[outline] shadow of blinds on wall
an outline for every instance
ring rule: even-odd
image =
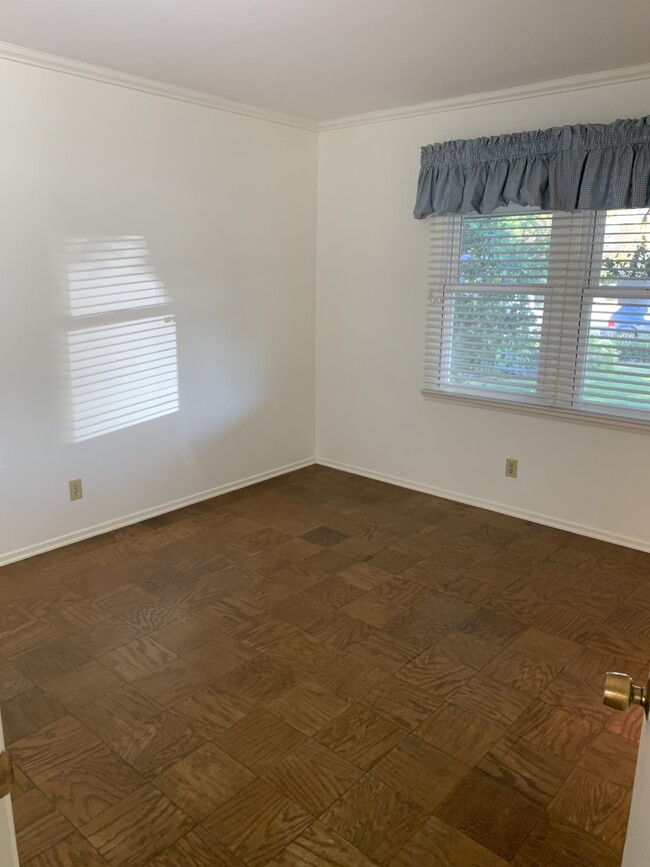
[[[107,238],[71,239],[66,243],[65,256],[71,324],[68,334],[68,353],[73,441],[79,442],[179,411],[176,324],[167,291],[156,274],[146,240],[138,235]]]

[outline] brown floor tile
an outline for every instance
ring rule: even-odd
[[[527,714],[519,719],[510,732],[517,737],[521,737],[533,744],[549,751],[570,762],[578,762],[595,733],[593,725],[587,720],[571,714],[562,709],[543,702],[531,704]]]
[[[487,723],[472,713],[446,702],[416,729],[415,734],[428,743],[463,763],[473,767],[505,733],[505,729],[496,725]]]
[[[143,785],[144,781],[135,770],[106,747],[102,746],[82,758],[41,783],[41,788],[58,810],[76,827],[80,827]]]
[[[75,832],[27,863],[26,867],[107,867],[107,863],[99,854],[79,833]]]
[[[320,815],[361,778],[362,771],[316,741],[309,740],[273,764],[264,774],[264,778],[280,791],[304,807],[307,812],[315,816]]]
[[[475,675],[476,671],[455,661],[434,647],[418,656],[399,671],[397,678],[438,697],[444,699],[452,694]]]
[[[245,717],[255,707],[250,702],[238,695],[214,685],[201,690],[171,706],[170,710],[188,720],[194,728],[208,738],[213,738]]]
[[[581,830],[589,833],[609,846],[615,851],[622,852],[630,805],[630,794],[628,789],[615,785],[588,771],[579,768],[574,771],[560,790],[548,809],[548,815],[561,822],[577,826]]]
[[[468,681],[453,693],[449,699],[449,703],[464,709],[469,713],[474,713],[480,718],[495,725],[507,728],[519,718],[531,703],[531,697],[525,693],[505,684],[494,678],[479,674]]]
[[[532,698],[539,696],[548,685],[562,670],[562,665],[558,662],[553,662],[522,654],[507,647],[497,656],[484,667],[483,674],[506,685],[516,689],[526,694]]]
[[[565,760],[522,739],[517,739],[509,734],[497,742],[476,767],[483,772],[516,790],[529,799],[543,807],[547,807],[573,769],[573,765]]]
[[[29,689],[35,685],[25,675],[7,661],[0,661],[0,701],[4,702]]]
[[[43,683],[42,689],[70,712],[80,706],[91,702],[104,695],[111,690],[123,684],[122,679],[108,668],[96,660],[91,660],[77,668]]]
[[[597,867],[620,867],[620,855],[591,835],[580,830],[576,826],[557,821],[544,814],[534,828],[512,863],[518,867],[575,867]]]
[[[152,700],[164,706],[169,706],[188,696],[209,684],[212,679],[206,671],[188,662],[182,658],[177,658],[151,674],[133,681],[134,686]]]
[[[111,749],[136,769],[138,773],[146,777],[152,777],[161,773],[189,753],[204,743],[204,739],[185,719],[166,711],[144,722],[132,726],[128,732],[111,742]]]
[[[314,822],[301,834],[297,837],[274,859],[266,867],[304,867],[308,865],[312,867],[376,867],[376,862],[372,861],[360,851],[319,822]]]
[[[129,684],[114,690],[103,697],[85,706],[75,710],[75,717],[105,742],[113,741],[123,735],[128,735],[134,727],[152,718],[160,713],[161,708],[141,693],[134,687]]]
[[[73,636],[73,640],[89,657],[98,657],[117,648],[130,643],[142,635],[140,631],[117,616],[113,616],[97,625]]]
[[[434,816],[416,833],[395,858],[390,861],[390,867],[506,867],[507,862],[500,858],[457,830]]]
[[[442,704],[442,700],[394,677],[376,684],[362,696],[361,701],[372,708],[375,713],[394,725],[409,731],[414,729],[430,716],[432,712]]]
[[[323,823],[341,837],[379,863],[384,864],[394,857],[425,821],[427,813],[414,802],[384,783],[367,775],[353,787],[320,818]]]
[[[405,733],[365,707],[355,704],[315,735],[317,741],[364,770],[368,770],[384,755],[400,742],[404,738]]]
[[[227,730],[217,735],[213,741],[218,747],[260,775],[285,754],[300,745],[306,736],[273,714],[263,709],[253,711]]]
[[[99,739],[72,716],[65,716],[35,733],[12,744],[12,757],[24,772],[38,785],[89,755],[101,746]]]
[[[19,857],[22,863],[26,863],[32,858],[46,851],[68,836],[75,829],[53,806],[43,793],[37,789],[33,789],[13,801],[13,811]]]
[[[148,863],[146,867],[246,867],[243,862],[218,842],[202,828],[195,828]]]
[[[371,774],[412,800],[428,812],[433,812],[470,770],[468,766],[461,763],[414,736],[409,736],[392,750],[372,768]]]
[[[263,867],[311,823],[312,817],[301,807],[263,780],[257,780],[244,789],[215,811],[204,823],[207,831],[221,841],[250,867]]]
[[[9,745],[18,740],[33,734],[43,727],[66,715],[64,707],[43,689],[38,686],[24,691],[2,703],[2,721],[4,732],[5,743]]]
[[[308,680],[300,683],[288,689],[269,701],[266,706],[275,716],[279,717],[294,728],[307,735],[313,735],[350,707],[349,703],[317,684]]]
[[[163,667],[168,663],[177,658],[176,654],[153,640],[148,636],[143,635],[130,643],[117,648],[99,657],[101,663],[127,681],[132,681],[150,674]]]
[[[147,863],[150,858],[163,850],[191,829],[192,821],[151,785],[146,785],[129,795],[84,826],[81,831],[88,840],[113,867],[138,867]]]
[[[218,807],[255,780],[255,775],[210,742],[200,747],[153,779],[154,784],[189,816],[197,822],[201,821]]]
[[[67,639],[61,638],[46,643],[34,649],[13,658],[12,663],[27,677],[32,681],[39,684],[56,676],[72,670],[84,664],[88,659],[85,653],[77,646]]]
[[[436,813],[437,817],[505,860],[512,859],[541,815],[541,808],[513,789],[498,783],[492,778],[475,770],[465,777],[438,809]]]

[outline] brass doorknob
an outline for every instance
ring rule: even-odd
[[[632,678],[625,673],[613,672],[608,672],[605,679],[603,703],[608,706],[623,711],[627,711],[631,705],[639,705],[644,707],[647,719],[650,708],[650,681],[646,687],[635,685]]]

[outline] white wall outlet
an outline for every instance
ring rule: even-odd
[[[518,468],[518,460],[511,458],[506,458],[505,475],[510,478],[517,478]]]
[[[71,501],[79,500],[83,498],[83,494],[82,483],[81,479],[77,479],[69,481],[69,497]]]

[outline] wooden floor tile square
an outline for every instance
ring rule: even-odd
[[[507,685],[494,678],[486,676],[481,673],[467,682],[453,693],[448,700],[452,704],[478,716],[491,724],[507,728],[519,718],[531,703],[531,697],[525,693]]]
[[[414,802],[382,782],[370,776],[366,776],[353,787],[320,818],[323,824],[380,864],[384,864],[394,857],[426,820],[427,814]]]
[[[212,744],[208,743],[198,748],[162,773],[153,779],[154,784],[189,816],[198,822],[255,780],[255,776],[242,765]]]
[[[378,630],[360,642],[349,647],[347,653],[355,658],[363,661],[367,664],[378,668],[391,674],[396,672],[420,654],[419,649],[403,641],[397,639],[382,630]]]
[[[559,821],[576,826],[606,843],[616,851],[622,852],[630,805],[630,793],[628,789],[611,783],[579,767],[572,773],[551,804],[548,810],[548,815]]]
[[[628,788],[633,786],[638,750],[636,744],[624,737],[607,731],[602,731],[589,745],[579,762],[580,767],[614,784]]]
[[[34,649],[12,658],[12,663],[27,677],[32,681],[39,684],[56,676],[72,670],[83,664],[89,659],[81,649],[66,638],[60,638],[48,642]]]
[[[363,773],[359,768],[343,759],[338,755],[315,741],[309,740],[273,764],[264,774],[265,779],[290,798],[303,806],[308,813],[317,817],[359,780]]]
[[[148,720],[132,726],[129,731],[110,743],[111,749],[137,770],[142,776],[151,777],[159,774],[205,742],[204,738],[185,720],[179,716],[166,711]]]
[[[265,657],[260,657],[242,666],[224,678],[220,680],[220,685],[224,688],[232,691],[253,702],[269,701],[300,681],[298,675],[290,668],[280,661]]]
[[[60,634],[55,631],[53,627],[42,620],[34,619],[0,633],[0,653],[9,658],[15,657],[39,648],[51,641],[61,638]]]
[[[541,815],[541,808],[516,791],[497,782],[492,778],[475,770],[465,777],[436,811],[437,817],[507,861],[512,859]]]
[[[152,785],[145,785],[120,801],[83,827],[81,832],[109,863],[113,867],[138,867],[145,864],[155,855],[169,846],[191,829],[193,822]]]
[[[550,704],[539,702],[531,705],[527,713],[518,720],[511,731],[516,737],[520,737],[570,762],[577,762],[582,756],[589,743],[595,734],[594,726],[589,721]]]
[[[108,668],[96,660],[91,660],[85,664],[45,682],[41,688],[69,712],[82,705],[90,703],[111,690],[123,684],[122,679]]]
[[[534,828],[512,863],[516,867],[568,867],[593,867],[620,867],[620,855],[592,835],[582,831],[575,826],[557,821],[545,814]]]
[[[43,689],[39,687],[34,687],[21,692],[13,697],[2,702],[2,722],[4,730],[4,738],[7,745],[36,732],[41,728],[55,721],[65,715],[66,711],[63,706]]]
[[[34,684],[20,671],[7,661],[0,661],[0,701],[3,702],[26,690],[30,689]]]
[[[127,644],[110,651],[99,658],[103,665],[115,672],[126,681],[132,681],[150,674],[163,667],[168,663],[177,658],[176,654],[167,648],[159,644],[148,636],[144,635]]]
[[[294,728],[307,735],[313,735],[350,707],[349,702],[335,695],[316,683],[306,680],[288,689],[269,701],[266,706],[275,716],[279,717]]]
[[[301,834],[292,841],[267,867],[304,867],[308,865],[312,867],[376,867],[376,862],[371,861],[366,855],[319,822],[314,822]]]
[[[150,700],[131,685],[126,685],[113,690],[102,698],[75,710],[75,717],[105,742],[110,742],[123,735],[128,735],[134,727],[159,714],[161,710],[159,706]]]
[[[80,827],[143,785],[144,781],[136,771],[107,747],[102,746],[42,782],[40,787],[58,810],[76,827]]]
[[[314,736],[317,741],[364,770],[368,770],[384,755],[400,742],[405,736],[404,732],[370,710],[360,705],[354,705],[334,720]]]
[[[505,733],[505,728],[484,721],[474,714],[449,703],[445,703],[431,714],[415,731],[416,736],[463,763],[473,767]]]
[[[311,823],[312,817],[300,806],[263,780],[257,780],[216,810],[204,823],[207,830],[230,849],[250,867],[263,867]]]
[[[550,752],[534,745],[523,739],[517,739],[510,735],[506,735],[499,741],[494,746],[478,765],[478,769],[499,781],[518,791],[532,801],[543,807],[547,807],[573,769],[573,765]]]
[[[217,684],[201,690],[171,706],[170,711],[186,718],[195,729],[200,732],[207,738],[212,739],[245,717],[255,707],[252,703],[235,693],[222,689]]]
[[[147,864],[147,867],[246,867],[242,861],[217,841],[203,829],[197,827],[169,847]]]
[[[181,658],[177,658],[151,674],[133,681],[133,685],[152,700],[164,706],[172,705],[180,700],[206,686],[211,682],[212,678],[205,670],[194,665]]]
[[[54,807],[43,793],[37,789],[33,789],[13,801],[13,812],[19,857],[24,865],[30,859],[49,849],[72,833],[74,829],[68,820]]]
[[[465,765],[414,736],[409,736],[377,763],[372,769],[371,774],[412,800],[428,812],[433,812],[470,770],[469,766]]]
[[[90,657],[98,657],[115,649],[130,643],[142,635],[140,631],[117,616],[113,616],[98,624],[73,636],[72,640]]]
[[[227,730],[217,735],[213,741],[219,748],[258,774],[267,769],[285,754],[301,744],[306,736],[273,714],[263,709],[253,711]]]
[[[21,769],[38,785],[81,760],[100,747],[101,743],[95,735],[71,716],[66,716],[27,737],[23,738],[12,745],[12,756]]]
[[[409,731],[414,729],[430,716],[432,712],[442,704],[442,700],[409,684],[394,677],[376,684],[361,697],[361,702],[371,707],[375,713],[394,725]]]
[[[26,867],[107,867],[107,863],[99,854],[79,833],[75,832],[29,861]]]
[[[397,856],[390,861],[390,867],[506,867],[507,862],[462,833],[434,816],[409,840]],[[554,862],[548,862],[548,867]]]
[[[476,671],[457,662],[435,648],[424,652],[402,668],[397,675],[398,679],[403,680],[408,683],[443,699],[452,694],[475,675]]]

